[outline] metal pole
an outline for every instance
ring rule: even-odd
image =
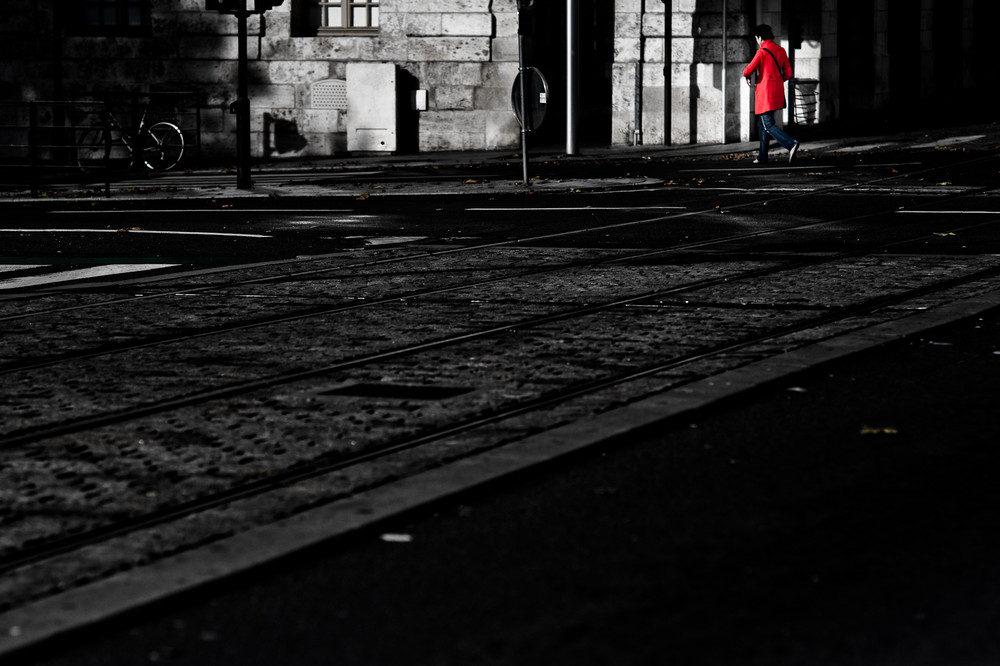
[[[664,64],[663,68],[664,84],[664,145],[671,145],[672,141],[672,25],[673,12],[670,0],[662,0],[664,4]]]
[[[29,101],[29,117],[28,140],[29,162],[29,170],[31,185],[31,195],[36,198],[39,194],[38,151],[38,111],[36,101]]]
[[[567,155],[574,155],[578,153],[578,88],[579,74],[578,51],[578,0],[567,0],[566,7],[566,26],[567,50],[566,54],[567,100],[566,151]]]
[[[727,137],[726,126],[728,103],[727,105],[728,95],[727,83],[728,65],[728,43],[727,20],[728,13],[727,8],[727,0],[723,0],[722,7],[722,108],[722,144],[727,143]]]
[[[643,69],[645,56],[644,49],[643,22],[645,11],[645,0],[641,1],[639,11],[639,43],[638,58],[635,66],[634,79],[634,96],[633,145],[637,146],[643,144]]]
[[[527,111],[527,86],[526,81],[527,73],[524,66],[523,47],[523,37],[519,29],[518,40],[519,68],[520,108],[521,141],[522,163],[522,183],[527,186],[528,180],[528,166],[527,143],[528,122]]]
[[[248,93],[248,51],[247,47],[248,29],[247,25],[249,13],[246,8],[247,0],[243,0],[241,9],[237,11],[238,27],[238,89],[236,105],[237,125],[237,155],[238,159],[237,176],[237,189],[252,189],[252,183],[250,169],[250,105]]]

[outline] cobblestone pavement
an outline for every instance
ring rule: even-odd
[[[986,309],[1000,291],[1000,254],[932,251],[911,247],[871,254],[815,256],[824,262],[756,275],[785,261],[780,257],[631,260],[622,248],[540,248],[528,246],[488,247],[462,255],[423,256],[410,246],[380,250],[380,264],[359,264],[355,254],[237,267],[222,274],[194,272],[150,283],[143,295],[68,292],[0,303],[5,330],[0,362],[5,386],[17,386],[0,401],[5,457],[0,492],[3,520],[0,556],[9,558],[34,546],[155,513],[293,468],[304,469],[425,433],[437,433],[423,445],[239,498],[159,524],[133,528],[4,570],[0,586],[0,633],[9,644],[43,639],[67,620],[46,615],[58,603],[77,615],[88,590],[150,567],[206,548],[227,551],[226,539],[256,534],[257,544],[268,540],[267,527],[315,509],[350,502],[397,479],[419,478],[507,444],[616,413],[619,408],[678,393],[706,378],[726,378],[788,354],[806,353],[840,339],[860,340],[870,330],[917,330],[929,312],[967,313],[953,304]],[[721,347],[782,327],[789,333],[684,365],[476,425],[481,416],[605,376],[640,371],[652,362]],[[914,295],[903,302],[797,330],[793,326],[835,309],[851,307],[951,280],[954,287]],[[560,319],[575,310],[619,301],[621,305]],[[648,296],[684,285],[696,285],[677,297]],[[440,347],[434,341],[463,334],[469,339]],[[393,351],[405,346],[426,347],[398,358]],[[552,267],[543,280],[526,270]],[[453,423],[472,424],[452,434]]]

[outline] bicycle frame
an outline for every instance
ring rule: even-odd
[[[144,166],[151,170],[165,171],[175,167],[182,157],[184,150],[184,140],[182,131],[174,124],[162,121],[147,126],[148,108],[143,108],[139,121],[134,131],[126,130],[110,110],[105,111],[103,127],[91,127],[83,132],[77,145],[79,166],[83,169],[100,163],[107,166],[114,144],[113,138],[117,134],[117,144],[123,146],[128,153],[132,168]]]

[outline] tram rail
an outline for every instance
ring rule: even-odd
[[[718,342],[586,381],[569,381],[565,386],[506,404],[490,412],[471,413],[442,425],[426,427],[415,435],[393,438],[350,455],[333,451],[265,475],[242,480],[189,501],[169,503],[151,510],[17,547],[0,556],[0,574],[29,566],[104,540],[179,519],[200,512],[437,441],[653,375],[692,366],[692,377],[703,377],[703,369],[695,367],[708,359],[734,355],[806,330],[842,323],[874,312],[1000,276],[999,263],[874,298],[863,299],[848,306],[831,306],[815,314]],[[596,303],[495,324],[473,330],[361,354],[317,367],[263,376],[169,397],[155,402],[17,429],[0,436],[0,448],[37,447],[85,432],[190,407],[251,395],[265,390],[483,340],[514,331],[527,331],[670,298],[704,289],[775,276],[848,259],[879,255],[927,237],[927,230],[917,225],[921,232],[885,243],[874,243],[860,249],[786,261]],[[62,365],[159,345],[200,341],[209,336],[382,307],[402,301],[413,301],[510,280],[608,264],[639,261],[732,244],[795,230],[839,223],[844,220],[823,220],[694,242],[654,251],[628,252],[597,259],[571,261],[449,285],[399,291],[372,300],[298,312],[259,321],[243,321],[183,335],[177,334],[23,362],[14,362],[0,368],[0,375],[11,377],[19,373],[36,373]],[[396,263],[539,241],[574,234],[661,221],[672,216],[658,216],[593,228],[444,250],[420,251],[389,260]],[[371,261],[224,283],[223,288],[324,276],[371,266]],[[36,320],[70,311],[64,307],[6,316],[5,320]],[[1000,220],[939,228],[949,232],[996,227]],[[87,310],[90,317],[102,305],[122,306],[122,298],[106,302],[75,306],[71,311]],[[126,298],[132,302],[171,296],[177,291],[170,290]],[[730,210],[758,205],[774,199],[760,198],[730,206]],[[185,290],[207,293],[221,289],[217,283]],[[933,203],[970,195],[966,192],[935,197]],[[878,210],[861,216],[882,216],[892,211]],[[715,211],[706,209],[680,215],[703,215]],[[499,446],[506,442],[502,438],[489,446]],[[669,303],[676,308],[683,306],[676,300]],[[791,196],[817,196],[814,192]],[[978,188],[979,194],[994,188]]]

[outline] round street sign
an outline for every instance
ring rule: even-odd
[[[514,81],[511,94],[511,103],[518,121],[524,129],[535,130],[540,126],[544,118],[548,100],[548,85],[542,73],[534,67],[529,67],[518,73]],[[521,80],[522,74],[526,75],[525,80],[526,99],[525,110],[527,122],[521,118]]]

